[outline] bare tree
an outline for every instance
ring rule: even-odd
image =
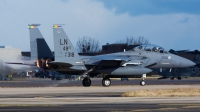
[[[124,43],[130,45],[138,45],[145,44],[149,44],[149,40],[144,38],[145,37],[141,37],[141,36],[137,38],[135,38],[131,36],[130,37],[126,37],[126,39],[122,40],[121,40],[118,42],[116,43],[121,43],[119,44]]]
[[[77,42],[77,46],[80,53],[90,53],[99,52],[99,46],[100,46],[98,41],[93,38],[89,37],[84,37],[86,36],[79,38]]]

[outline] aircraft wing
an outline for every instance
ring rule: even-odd
[[[55,65],[68,67],[72,67],[73,65],[69,63],[61,62],[50,62],[47,64],[51,65]]]

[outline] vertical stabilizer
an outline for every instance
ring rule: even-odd
[[[29,24],[28,26],[30,34],[30,42],[31,56],[31,60],[35,60],[43,58],[51,58],[52,60],[53,56],[53,55],[50,49],[42,35],[38,28],[39,25],[40,27],[40,24]]]
[[[81,63],[80,60],[81,60],[79,55],[78,54],[76,50],[72,44],[70,40],[66,34],[62,27],[64,25],[60,24],[56,24],[54,25],[53,26],[54,45],[55,59],[55,61],[62,62],[73,63],[73,64],[77,63]]]
[[[31,60],[37,60],[38,58],[37,47],[37,43],[36,39],[39,38],[43,38],[43,37],[40,31],[39,32],[38,26],[40,26],[40,24],[29,24],[28,26],[30,34],[30,42],[31,56]]]

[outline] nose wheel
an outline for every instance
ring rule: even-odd
[[[111,80],[108,78],[103,78],[102,81],[102,85],[105,87],[109,87],[111,84]]]
[[[143,74],[142,76],[142,80],[140,81],[140,85],[143,86],[147,83],[145,83],[146,74]]]
[[[82,83],[84,87],[88,87],[91,86],[91,82],[90,78],[87,77],[83,79]]]
[[[145,84],[145,80],[141,80],[140,83],[141,86],[144,86]]]

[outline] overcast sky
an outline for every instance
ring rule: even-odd
[[[191,50],[200,49],[200,0],[0,0],[0,46],[11,46],[16,48],[20,48],[24,51],[30,51],[29,33],[28,24],[35,23],[42,24],[39,28],[44,37],[52,50],[54,50],[53,45],[53,37],[52,24],[58,23],[65,24],[64,29],[74,45],[75,47],[78,37],[89,36],[98,40],[102,46],[108,43],[114,43],[129,36],[137,37],[142,36],[149,40],[150,43],[159,45],[163,47],[167,50],[171,49],[180,50],[190,49]]]

